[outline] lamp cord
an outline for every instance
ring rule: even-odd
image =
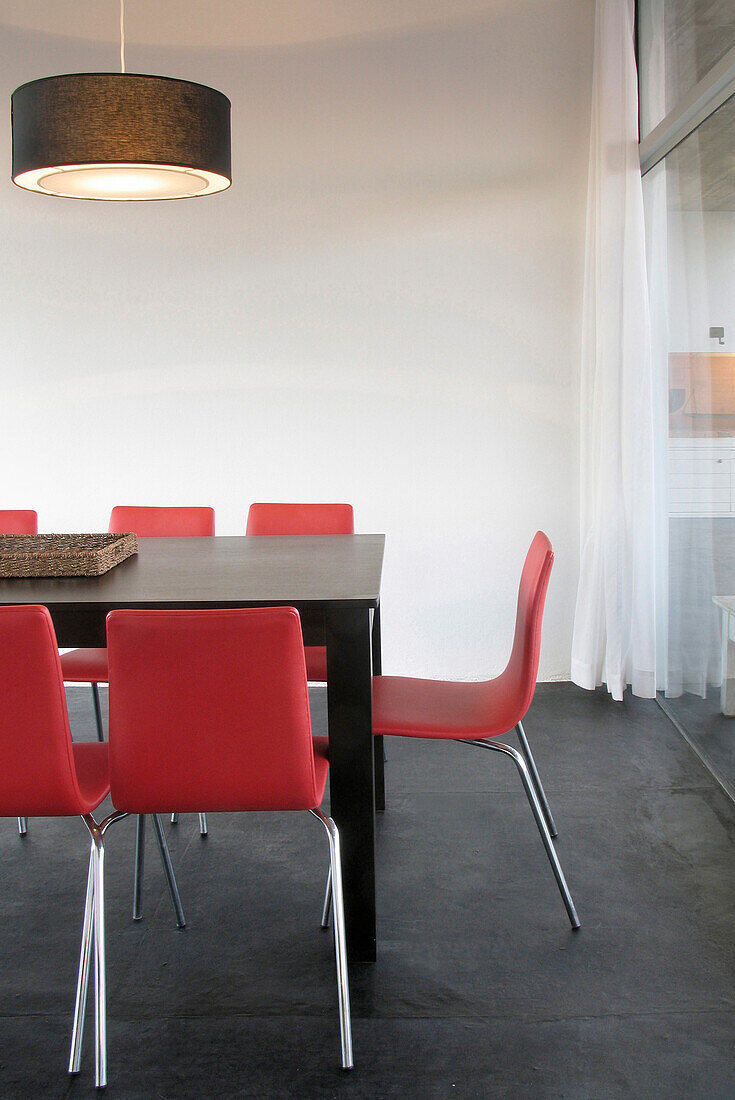
[[[125,60],[125,40],[124,17],[124,0],[120,0],[120,55],[121,73],[126,73]]]

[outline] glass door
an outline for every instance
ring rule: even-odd
[[[735,5],[704,0],[644,0],[639,5],[639,75],[649,283],[658,397],[659,597],[660,703],[721,781],[735,796],[735,93]]]

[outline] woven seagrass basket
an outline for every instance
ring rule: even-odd
[[[134,533],[116,534],[66,534],[0,535],[0,577],[40,577],[97,576],[105,573],[124,560],[137,553],[137,537]]]

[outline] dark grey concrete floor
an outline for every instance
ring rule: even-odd
[[[622,705],[564,684],[540,685],[526,725],[560,830],[558,848],[583,924],[573,935],[511,761],[462,746],[395,740],[388,745],[388,810],[378,820],[379,962],[351,970],[356,1067],[349,1075],[341,1071],[331,939],[318,928],[327,855],[321,829],[308,815],[211,816],[209,840],[200,841],[194,814],[167,830],[190,926],[177,933],[154,849],[147,851],[143,922],[131,922],[133,823],[128,820],[110,830],[108,845],[109,1095],[119,1097],[379,1098],[384,1097],[735,1097],[735,809],[655,703],[628,698]],[[82,1072],[73,1082],[65,1072],[87,858],[86,834],[80,821],[31,820],[24,842],[8,820],[0,831],[2,966],[5,992],[0,1010],[0,1097],[88,1097],[93,1095],[93,1034],[87,1032]],[[91,737],[90,697],[80,689],[69,689],[76,735]],[[315,697],[316,725],[324,721],[322,700]]]

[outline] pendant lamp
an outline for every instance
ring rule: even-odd
[[[121,1],[121,73],[71,73],[35,80],[18,87],[12,95],[12,181],[27,190],[59,196],[114,201],[139,201],[202,196],[222,191],[231,184],[230,102],[226,96],[210,87],[184,80],[125,72],[123,6]]]

